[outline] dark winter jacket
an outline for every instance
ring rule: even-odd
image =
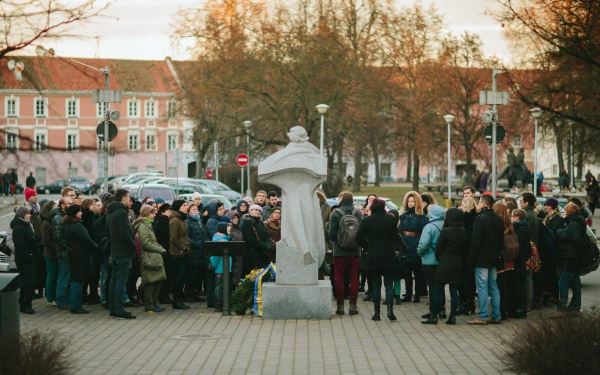
[[[272,260],[274,248],[269,237],[267,229],[262,221],[262,217],[255,218],[248,215],[243,219],[241,227],[244,240],[246,242],[249,255],[250,266],[261,268],[267,265]]]
[[[458,284],[464,282],[464,271],[466,259],[468,251],[468,244],[466,232],[463,226],[463,212],[456,208],[450,208],[446,213],[445,223],[436,247],[436,251],[435,255],[438,260],[438,266],[436,272],[436,281],[443,283],[454,284]]]
[[[71,269],[71,280],[75,282],[84,282],[88,280],[93,271],[92,264],[92,257],[98,253],[98,246],[92,239],[88,232],[83,225],[78,219],[66,215],[64,221],[65,226],[64,233],[67,244],[67,256]]]
[[[519,244],[519,251],[516,257],[513,262],[514,266],[514,270],[517,272],[523,273],[527,271],[525,263],[531,256],[531,248],[529,236],[530,235],[529,226],[526,220],[515,222],[513,224],[514,231],[517,236]]]
[[[217,227],[221,219],[217,214],[218,207],[220,202],[216,200],[212,200],[207,204],[206,209],[208,212],[209,219],[206,223],[206,228],[209,235],[209,239],[213,237],[217,230]]]
[[[26,187],[28,187],[33,188],[36,184],[36,179],[31,175],[26,178]]]
[[[586,225],[584,219],[581,215],[573,215],[566,218],[566,227],[563,229],[558,231],[559,245],[559,253],[561,259],[579,259],[579,249],[583,249],[586,233]]]
[[[110,254],[110,246],[108,238],[107,214],[103,215],[99,215],[93,223],[92,228],[91,238],[98,246],[100,251],[99,255],[103,258],[107,258]]]
[[[111,202],[108,207],[108,215],[107,219],[108,225],[108,231],[111,251],[110,253],[111,257],[134,257],[135,253],[135,243],[133,229],[129,217],[129,209],[122,202]]]
[[[19,284],[21,288],[27,287],[34,288],[36,284],[36,241],[34,233],[30,223],[16,216],[15,217],[10,224],[12,230],[15,252],[15,262],[20,275]]]
[[[52,221],[52,236],[55,248],[58,256],[61,257],[65,256],[66,244],[64,238],[64,229],[63,224],[64,212],[59,208],[57,207],[52,210],[50,214]]]
[[[368,249],[364,257],[364,266],[367,271],[371,271],[395,274],[398,270],[398,260],[396,256],[396,247],[398,239],[398,233],[396,228],[395,219],[391,216],[386,214],[384,208],[372,212],[372,214],[364,219],[361,224],[356,238],[359,245]]]
[[[504,226],[501,218],[490,209],[483,209],[479,215],[475,218],[471,240],[468,261],[469,267],[487,268],[491,268],[496,266],[498,255],[500,257],[504,242]]]
[[[529,226],[529,230],[530,240],[537,244],[538,242],[538,220],[537,216],[533,207],[528,207],[526,210],[527,215],[526,219]]]
[[[560,212],[557,210],[544,218],[543,222],[538,225],[538,246],[543,267],[547,264],[554,269],[559,258],[558,253],[558,247],[559,243],[558,238],[558,230],[563,229],[565,225],[564,220],[560,215]]]
[[[92,236],[93,238],[93,225],[95,221],[98,217],[98,215],[90,210],[91,209],[82,209],[82,215],[81,222],[82,224],[88,232],[91,238]]]
[[[399,217],[399,230],[407,246],[407,249],[405,259],[407,263],[415,264],[420,262],[420,258],[417,253],[417,248],[423,229],[427,222],[427,217],[424,215],[416,215],[414,208],[410,208]]]
[[[333,244],[333,256],[360,256],[360,248],[352,249],[347,249],[340,246],[337,242],[337,238],[339,227],[339,223],[343,215],[352,214],[357,217],[360,223],[363,221],[363,216],[361,212],[353,206],[353,202],[349,201],[342,201],[337,209],[333,210],[329,224],[329,230],[328,235]]]
[[[186,222],[187,230],[191,245],[191,258],[192,262],[196,265],[208,265],[208,258],[205,252],[204,243],[209,240],[209,235],[205,225],[202,224],[202,221],[200,216],[197,218],[193,218],[188,215]]]
[[[51,259],[56,259],[57,255],[55,245],[53,239],[51,209],[49,204],[45,204],[42,208],[40,212],[40,218],[42,219],[41,230],[41,243],[43,247],[43,255]]]
[[[158,242],[163,248],[168,249],[169,247],[169,241],[170,237],[169,230],[169,217],[161,214],[161,215],[156,216],[153,222],[152,226],[156,236]]]
[[[191,250],[191,246],[185,222],[187,215],[184,214],[178,211],[173,211],[169,219],[169,244],[168,251],[171,256],[178,257],[189,255]]]

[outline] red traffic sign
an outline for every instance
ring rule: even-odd
[[[238,165],[238,166],[243,167],[247,166],[249,162],[249,157],[247,154],[243,153],[242,153],[238,155],[237,154],[236,161]]]

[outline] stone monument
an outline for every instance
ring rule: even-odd
[[[318,281],[318,270],[325,257],[325,239],[318,199],[315,192],[320,183],[327,179],[327,159],[321,156],[318,149],[309,142],[306,130],[300,126],[294,126],[288,133],[290,143],[284,148],[260,163],[258,167],[258,178],[260,182],[276,185],[282,189],[282,239],[276,244],[277,252],[277,277],[275,283],[264,283],[263,288],[263,318],[270,319],[331,319],[331,285],[329,281]]]

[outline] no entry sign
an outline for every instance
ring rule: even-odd
[[[236,161],[238,165],[238,166],[243,167],[247,166],[249,162],[249,157],[247,154],[243,153],[242,153],[238,155],[237,154]]]

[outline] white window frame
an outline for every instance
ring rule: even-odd
[[[129,131],[127,135],[127,150],[130,152],[136,152],[140,150],[140,133],[137,131]],[[137,137],[135,148],[131,148],[131,144],[130,139],[133,136]]]
[[[79,102],[79,98],[71,97],[65,99],[65,114],[67,118],[76,118],[80,117]],[[73,101],[75,108],[74,106],[75,113],[73,114],[69,113],[70,107],[69,109],[69,104],[72,103]]]
[[[148,130],[145,134],[145,151],[147,151],[152,152],[157,151],[157,136],[155,132],[148,132]],[[149,147],[148,138],[150,136],[154,137],[153,138],[153,140],[152,147]]]
[[[178,147],[178,134],[174,132],[169,132],[168,134],[167,132],[166,143],[166,148],[167,152],[175,151]],[[175,142],[174,147],[171,148],[170,145],[170,139],[173,135],[175,138]]]
[[[80,134],[79,130],[67,130],[66,134],[65,135],[65,150],[68,152],[75,152],[79,151],[80,143]],[[75,136],[75,148],[70,150],[69,149],[69,137],[71,136]]]
[[[105,114],[106,110],[110,107],[109,103],[96,103],[96,114],[97,118],[102,119],[104,119]]]
[[[167,103],[167,117],[168,119],[172,119],[176,117],[177,106],[177,102],[174,100],[169,100]]]
[[[41,118],[47,118],[48,116],[48,99],[44,97],[35,97],[33,101],[33,107],[34,117]],[[37,106],[38,101],[43,101],[44,105],[43,104],[44,113],[42,114],[38,114],[38,104]]]
[[[42,151],[46,151],[48,148],[48,131],[45,129],[37,129],[35,130],[34,131],[34,151],[40,152]],[[39,144],[37,140],[38,135],[43,135],[44,137],[44,141],[41,148],[40,149]]]
[[[17,129],[8,129],[6,130],[5,139],[5,149],[11,151],[15,151],[19,150],[20,143],[19,140],[19,130]],[[16,147],[9,147],[9,139],[10,135],[15,137],[15,141],[14,146]]]
[[[145,118],[154,119],[158,118],[158,107],[157,103],[154,99],[150,99],[145,101],[144,109],[145,111]],[[148,111],[151,107],[152,111]]]
[[[127,112],[128,118],[140,118],[140,101],[136,99],[131,99],[127,101]],[[135,109],[136,109],[134,114],[131,113],[132,104],[135,104]]]
[[[520,148],[524,147],[522,145],[522,136],[519,134],[517,134],[512,137],[512,147],[516,147]],[[515,141],[519,140],[518,141],[518,142]]]
[[[15,118],[19,117],[20,110],[19,103],[19,97],[14,97],[16,96],[13,95],[5,97],[5,117],[9,118],[7,117]],[[14,99],[14,113],[9,113],[9,101],[13,101]]]

